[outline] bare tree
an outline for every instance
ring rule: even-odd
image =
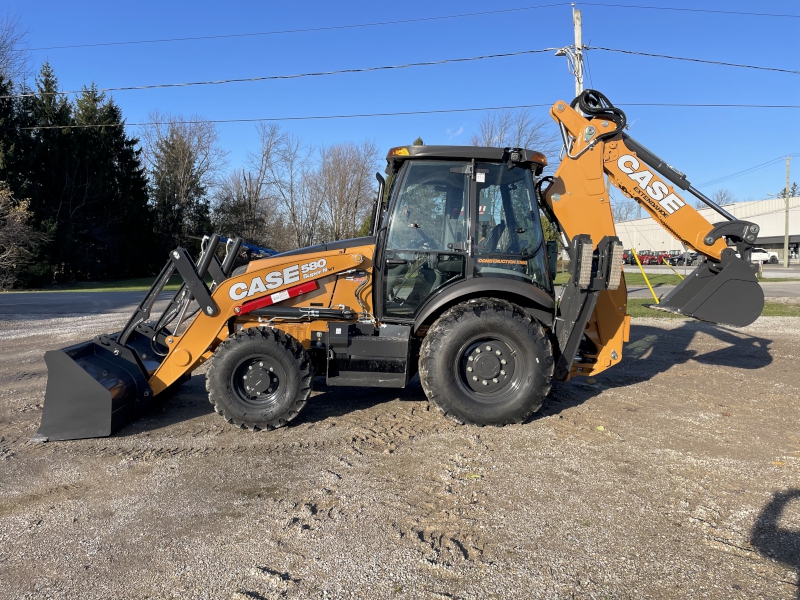
[[[730,190],[726,189],[720,189],[713,193],[712,199],[718,204],[722,206],[731,204],[735,202],[735,198],[733,194]],[[706,205],[703,203],[698,201],[697,206],[699,208],[706,208]]]
[[[555,157],[558,152],[558,133],[552,126],[552,122],[545,119],[537,119],[533,117],[530,111],[525,109],[513,110],[488,111],[482,118],[478,126],[478,132],[471,137],[470,144],[477,146],[510,147],[527,148],[541,152],[549,157]]]
[[[612,212],[613,216],[615,222],[620,222],[632,220],[638,218],[641,212],[639,204],[633,200],[621,194],[615,194],[609,187]]]
[[[0,78],[4,78],[18,83],[23,81],[29,73],[29,68],[27,46],[25,39],[28,32],[20,24],[19,18],[6,12],[6,16],[0,17]]]
[[[0,289],[8,289],[16,283],[20,268],[29,262],[37,246],[47,240],[46,236],[34,230],[30,224],[31,214],[28,201],[16,201],[5,183],[0,182]]]
[[[220,148],[215,125],[200,117],[186,117],[155,112],[149,115],[150,124],[143,128],[142,134],[144,159],[148,167],[151,186],[151,201],[155,207],[158,231],[166,245],[185,244],[188,236],[202,234],[210,225],[210,213],[207,193],[214,184],[218,172],[226,163],[226,153]]]
[[[374,173],[378,157],[378,148],[372,140],[366,140],[359,144],[348,142],[320,148],[319,153],[319,164],[311,179],[314,201],[321,205],[321,217],[326,240],[337,240],[355,237],[368,216],[376,195]]]
[[[317,239],[317,228],[320,208],[319,203],[312,202],[309,196],[308,180],[313,149],[304,145],[299,137],[283,132],[274,124],[260,124],[259,128],[261,147],[259,155],[251,157],[251,162],[259,171],[268,183],[277,203],[281,208],[287,238],[278,244],[284,249],[311,246]]]
[[[239,171],[233,171],[219,182],[215,191],[213,203],[213,216],[214,230],[230,237],[241,236],[247,243],[265,246],[271,246],[274,240],[270,230],[270,216],[275,214],[276,210],[270,210],[273,200],[267,193],[267,186],[257,173],[243,169]]]

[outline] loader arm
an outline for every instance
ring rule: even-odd
[[[543,202],[568,240],[592,240],[596,272],[600,244],[606,238],[618,245],[607,181],[638,203],[663,227],[684,244],[708,258],[693,273],[662,301],[658,308],[713,322],[744,326],[756,319],[763,308],[763,293],[748,262],[750,251],[759,231],[757,224],[737,220],[692,187],[685,176],[624,133],[625,115],[598,92],[589,89],[570,104],[560,100],[551,107],[550,114],[560,128],[565,145],[564,158],[551,183],[543,193]],[[621,281],[603,281],[603,285],[567,287],[562,304],[574,314],[564,314],[557,335],[563,351],[569,339],[582,338],[582,351],[562,358],[560,378],[565,379],[574,374],[587,375],[595,374],[622,360],[622,342],[627,340],[630,319],[626,317],[627,293],[623,275],[613,272]],[[686,190],[713,208],[727,220],[715,225],[709,222],[680,195]],[[572,263],[577,266],[581,244],[572,243]],[[736,244],[736,250],[729,247],[728,242]]]
[[[229,326],[233,319],[244,316],[250,312],[302,295],[311,294],[320,288],[320,283],[323,279],[332,284],[336,277],[346,271],[362,265],[365,257],[361,254],[334,250],[307,255],[293,256],[268,261],[264,267],[252,270],[225,280],[213,290],[211,297],[219,309],[213,316],[200,311],[183,333],[169,336],[165,339],[169,353],[148,381],[154,395],[160,393],[185,374],[191,372],[211,357],[215,348],[230,335]],[[325,264],[324,268],[315,268],[322,258]]]

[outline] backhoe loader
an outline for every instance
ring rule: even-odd
[[[540,407],[553,381],[595,375],[620,362],[630,330],[621,243],[615,234],[608,184],[634,200],[683,244],[705,260],[655,308],[711,322],[745,327],[759,317],[765,299],[748,259],[759,230],[756,224],[736,219],[693,187],[685,176],[627,135],[625,114],[598,91],[586,90],[571,103],[558,101],[549,109],[563,136],[563,158],[553,177],[541,176],[548,161],[541,153],[525,148],[406,146],[392,148],[387,155],[388,186],[378,173],[379,189],[369,236],[303,248],[232,268],[242,240],[228,240],[223,260],[218,234],[208,237],[196,262],[183,247],[175,249],[151,289],[120,332],[45,354],[49,375],[38,440],[57,440],[108,436],[145,411],[151,401],[210,360],[205,382],[210,402],[227,421],[245,429],[268,430],[288,424],[305,407],[316,376],[330,386],[404,387],[417,372],[427,398],[447,415],[463,424],[494,425],[523,422]],[[569,280],[557,296],[553,283],[558,245],[544,240],[541,213],[558,229],[569,255]],[[177,272],[185,282],[160,316],[151,318],[153,307],[169,278]],[[694,196],[721,214],[720,223],[710,224],[683,197],[684,192]]]

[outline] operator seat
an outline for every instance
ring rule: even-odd
[[[493,252],[497,251],[497,246],[501,237],[505,230],[506,226],[505,220],[501,220],[501,222],[493,228],[488,237],[485,244],[485,250],[488,252]]]

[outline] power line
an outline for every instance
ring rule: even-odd
[[[203,81],[115,87],[103,88],[96,91],[101,93],[117,91],[127,91],[199,86],[277,80],[284,80],[335,75],[392,70],[483,60],[543,53],[557,50],[555,47],[536,50],[527,50],[505,53],[422,62],[362,68],[342,69],[330,71],[283,75]],[[82,90],[47,92],[41,94],[34,92],[23,94],[0,96],[0,99],[35,97],[42,95],[66,95],[81,94]]]
[[[31,48],[31,51],[84,48],[179,42],[234,38],[268,36],[342,30],[404,24],[444,20],[533,10],[537,9],[569,5],[568,1],[559,3],[468,13],[401,20],[330,26],[257,32],[169,38],[92,43]]]
[[[577,4],[588,6],[593,6],[616,7],[622,8],[669,11],[697,13],[719,14],[745,16],[773,17],[784,18],[800,18],[800,15],[794,14],[768,13],[723,10],[715,9],[681,8],[671,7],[607,3],[593,2],[577,2]]]
[[[791,109],[800,108],[800,105],[771,105],[749,104],[713,103],[617,103],[617,106],[670,107],[681,107],[688,108],[692,107],[699,108],[746,108]]]
[[[346,119],[405,116],[503,110],[527,109],[552,106],[552,103],[466,108],[411,111],[326,115],[317,115],[286,117],[269,117],[230,119],[205,119],[201,121],[185,120],[180,122],[190,124],[202,122],[218,124],[292,121]],[[718,107],[733,108],[771,108],[800,109],[800,105],[761,105],[707,104],[669,104],[647,103],[618,103],[617,106],[659,106],[697,108],[714,108]],[[136,123],[122,123],[67,125],[33,126],[20,128],[27,130],[83,129],[109,127],[115,127],[124,125],[133,126],[168,125],[168,121],[149,121]]]
[[[102,88],[97,90],[101,93],[119,91],[129,91],[186,87],[278,80],[286,80],[313,77],[404,69],[408,68],[440,65],[545,53],[558,50],[558,48],[546,48],[540,49],[449,59],[392,65],[295,74],[202,81]],[[597,50],[653,57],[746,68],[783,72],[793,74],[800,74],[800,71],[794,71],[775,68],[729,63],[692,58],[680,57],[601,47],[583,46],[587,50]],[[35,97],[42,95],[70,95],[81,94],[83,90],[36,93],[32,92],[23,94],[0,95],[0,99]],[[766,108],[785,108],[787,106],[760,106]],[[742,107],[756,107],[756,105],[742,105]]]
[[[800,75],[800,71],[777,68],[733,63],[686,57],[681,57],[620,49],[616,49],[601,47],[587,47],[583,49],[590,50],[597,50],[649,57],[677,60],[732,67],[771,71]]]
[[[756,171],[784,160],[787,155],[783,155],[764,163],[730,174],[698,185],[698,187],[706,187]],[[798,156],[798,154],[791,154],[788,156]]]
[[[212,119],[199,121],[187,120],[179,121],[186,124],[205,123],[213,123],[217,124],[292,121],[341,119],[402,116],[470,112],[489,110],[508,110],[551,106],[551,103],[539,104],[468,108],[413,111],[374,113],[347,114],[341,115],[323,115],[284,117],[271,117],[232,119]],[[23,127],[22,129],[32,130],[49,129],[80,129],[104,127],[116,127],[124,123],[112,123],[110,124],[90,124],[80,125]],[[133,126],[166,125],[171,123],[167,121],[150,121],[152,122],[126,123],[124,125]]]
[[[216,35],[117,41],[62,45],[18,49],[18,51],[37,51],[151,44],[238,38],[257,37],[355,29],[446,20],[526,11],[569,5],[569,2],[555,3],[496,10],[400,20],[318,27],[255,32],[248,32]],[[644,10],[671,11],[678,12],[782,18],[800,18],[800,15],[792,14],[749,12],[712,9],[701,9],[592,2],[579,2],[585,6],[596,6]]]

